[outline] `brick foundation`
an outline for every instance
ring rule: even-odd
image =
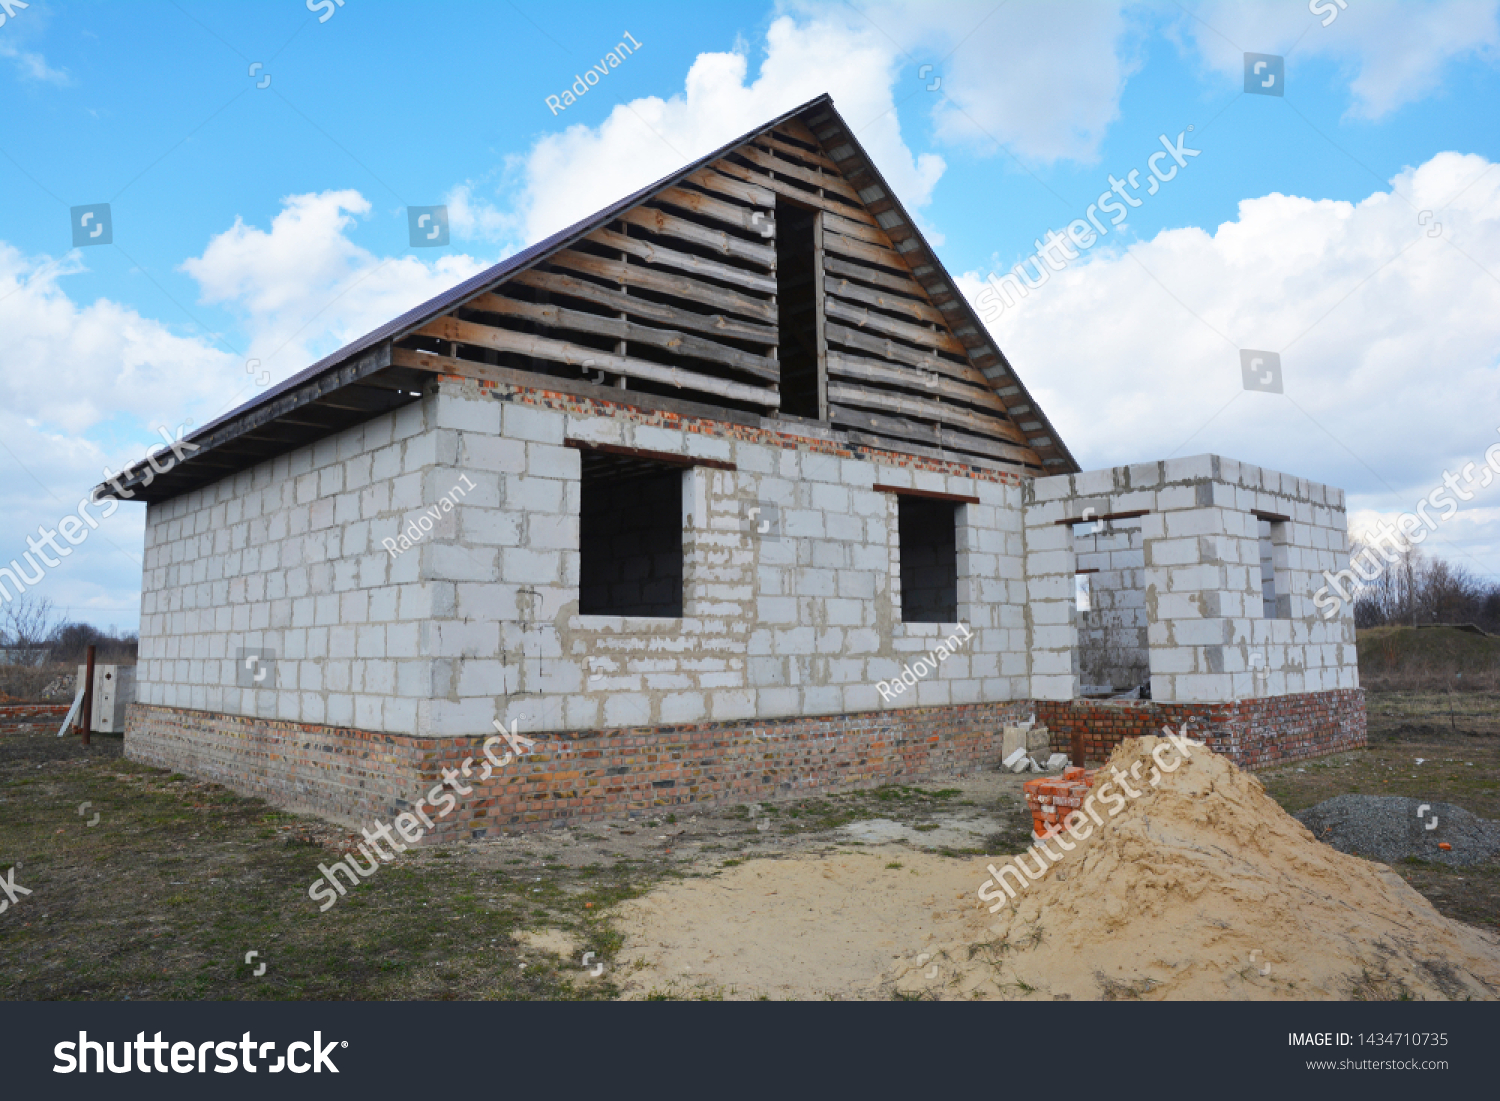
[[[142,704],[129,706],[124,754],[132,760],[193,775],[281,806],[365,826],[392,818],[441,781],[441,769],[458,769],[468,757],[478,762],[463,784],[474,788],[424,841],[495,835],[504,830],[601,821],[708,804],[756,801],[782,795],[951,777],[996,766],[1001,753],[1001,727],[1031,717],[1030,700],[753,722],[713,723],[537,735],[533,753],[481,782],[484,739],[435,739],[259,719]]]
[[[1037,721],[1050,729],[1052,749],[1069,754],[1073,736],[1081,736],[1086,763],[1102,763],[1123,738],[1160,733],[1165,725],[1177,731],[1186,723],[1190,734],[1245,768],[1254,769],[1363,747],[1367,744],[1364,690],[1350,689],[1239,700],[1225,703],[1178,703],[1147,701],[1036,701]]]
[[[950,777],[997,766],[1001,753],[1001,728],[1033,716],[1052,731],[1052,748],[1068,753],[1073,732],[1083,735],[1086,760],[1100,763],[1123,738],[1182,726],[1244,767],[1256,768],[1365,746],[1364,692],[1346,690],[1216,704],[1068,701],[1015,701],[743,723],[712,723],[537,735],[533,753],[481,780],[484,740],[423,738],[140,704],[130,705],[124,746],[127,758],[218,782],[277,805],[361,825],[390,820],[470,757],[477,763],[463,783],[474,790],[428,834],[427,841],[491,835],[507,830],[621,819],[654,811]]]

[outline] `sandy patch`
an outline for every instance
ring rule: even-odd
[[[1493,998],[1500,994],[1500,939],[1448,920],[1385,866],[1325,847],[1266,795],[1258,779],[1200,747],[1170,774],[1155,769],[1150,756],[1158,738],[1126,741],[1110,761],[1141,793],[1110,818],[1108,805],[1095,806],[1103,821],[1025,889],[992,914],[976,895],[1001,859],[952,859],[886,846],[877,852],[750,862],[711,878],[674,883],[621,906],[625,996],[706,992],[732,997],[815,998],[823,997],[1256,999]]]
[[[577,962],[579,950],[579,941],[564,931],[553,929],[547,930],[528,930],[517,933],[515,938],[520,944],[541,952],[553,953],[565,960],[572,959]]]
[[[901,958],[960,934],[966,910],[978,906],[973,889],[985,874],[983,858],[956,860],[886,846],[880,852],[752,861],[709,878],[680,881],[619,906],[616,925],[625,935],[620,982],[625,997],[641,997],[654,991],[681,996],[708,993],[733,998],[816,999],[828,997],[859,997]]]

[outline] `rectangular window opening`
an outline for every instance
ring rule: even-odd
[[[682,511],[684,468],[635,457],[585,450],[582,454],[580,517],[580,614],[675,618],[683,616],[683,534]]]
[[[1149,621],[1146,596],[1144,544],[1140,521],[1129,517],[1123,520],[1099,522],[1074,526],[1072,539],[1076,568],[1074,581],[1075,621],[1077,634],[1075,669],[1079,677],[1079,691],[1084,698],[1149,698],[1150,672]]]
[[[898,499],[898,527],[901,595],[901,621],[911,623],[954,623],[958,621],[957,596],[957,503],[901,495]]]
[[[780,411],[791,415],[813,419],[820,418],[819,335],[818,315],[821,307],[817,294],[820,261],[815,238],[816,211],[789,202],[778,196],[775,203],[775,231],[778,329],[777,355],[780,372]]]
[[[1276,566],[1276,549],[1279,544],[1284,544],[1286,537],[1286,523],[1258,519],[1259,551],[1263,617],[1267,619],[1290,618],[1290,598],[1278,581]]]

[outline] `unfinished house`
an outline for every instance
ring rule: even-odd
[[[403,315],[192,435],[193,451],[163,474],[143,463],[97,492],[147,503],[140,666],[124,744],[129,758],[203,777],[289,807],[362,822],[407,810],[451,768],[468,776],[458,807],[428,837],[482,836],[507,829],[648,813],[655,808],[956,774],[997,763],[1003,724],[1036,717],[1073,756],[1100,759],[1121,736],[1183,724],[1247,765],[1326,753],[1364,740],[1350,612],[1327,622],[1313,615],[1311,578],[1346,555],[1340,491],[1209,455],[1083,473],[827,97],[817,98]],[[534,743],[483,774],[463,768],[503,726]],[[1081,612],[1081,579],[1093,579],[1092,605]]]

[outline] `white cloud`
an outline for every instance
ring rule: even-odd
[[[194,338],[177,336],[164,325],[118,303],[102,298],[88,305],[75,304],[62,287],[66,277],[84,271],[82,255],[76,251],[61,258],[27,257],[11,246],[0,241],[0,330],[6,334],[0,345],[0,406],[11,415],[50,425],[64,433],[79,434],[123,413],[146,422],[171,416],[173,410],[161,408],[164,401],[179,409],[214,393],[213,377],[233,361],[227,354]]]
[[[0,41],[0,57],[12,62],[22,79],[59,85],[66,85],[70,83],[70,77],[66,71],[51,68],[41,54],[25,51],[10,43]]]
[[[910,0],[872,7],[870,17],[903,44],[903,87],[923,90],[910,101],[919,111],[931,102],[940,139],[983,147],[999,141],[1023,159],[1045,163],[1062,159],[1093,162],[1109,125],[1118,117],[1120,96],[1129,75],[1138,67],[1128,40],[1131,30],[1124,3],[1092,3],[1084,12],[1077,5],[1028,3],[976,6],[940,5]],[[923,64],[935,65],[924,81],[919,75]],[[942,83],[927,93],[935,76]]]
[[[178,336],[160,323],[105,298],[82,306],[69,298],[62,284],[85,269],[78,251],[57,259],[25,256],[9,244],[0,244],[0,373],[0,468],[4,473],[0,504],[6,519],[0,557],[4,563],[26,552],[26,536],[56,525],[102,477],[106,464],[115,470],[145,454],[146,425],[177,423],[209,406],[230,357],[196,339]],[[103,609],[94,618],[101,622],[134,623],[134,613],[114,611],[139,599],[141,516],[124,508],[106,520],[47,577],[40,594],[69,609],[63,614],[82,619],[88,607]]]
[[[367,214],[372,206],[355,190],[289,196],[282,201],[282,210],[273,218],[269,232],[237,218],[233,226],[211,240],[201,256],[184,261],[183,269],[200,283],[202,301],[224,305],[241,316],[250,335],[248,357],[260,360],[275,380],[286,377],[347,342],[357,338],[488,266],[466,255],[443,254],[428,262],[411,255],[379,257],[354,243],[347,235],[359,215]]]
[[[901,138],[891,86],[899,63],[895,47],[879,32],[843,11],[820,16],[783,14],[767,30],[765,55],[753,80],[746,49],[698,54],[686,77],[683,91],[664,99],[652,96],[617,105],[598,127],[575,124],[538,141],[517,168],[519,177],[512,203],[514,221],[464,192],[461,197],[464,225],[478,232],[513,233],[524,243],[534,242],[666,175],[741,134],[823,92],[831,93],[837,106],[902,199],[912,208],[926,205],[945,166],[942,158],[931,154],[913,155]],[[587,94],[610,95],[603,80]]]
[[[80,306],[63,289],[68,276],[85,271],[77,250],[59,259],[28,257],[0,241],[0,420],[0,469],[7,471],[0,502],[7,519],[0,564],[26,552],[26,535],[57,524],[102,477],[162,445],[156,426],[201,425],[256,393],[239,357],[196,337],[183,337],[126,306],[103,298]],[[244,318],[250,356],[261,358],[275,379],[287,376],[333,348],[378,326],[486,266],[465,255],[443,255],[428,263],[410,256],[380,258],[352,243],[346,233],[370,204],[354,190],[289,197],[267,232],[239,220],[183,266],[200,284],[203,301],[220,304]],[[115,609],[138,601],[142,511],[123,505],[49,574],[37,592],[70,609],[67,616],[133,624],[134,613]]]
[[[1123,252],[1100,245],[998,318],[990,329],[1085,468],[1211,451],[1347,488],[1354,508],[1409,510],[1448,471],[1482,460],[1500,425],[1500,175],[1483,157],[1443,153],[1391,181],[1401,196],[1380,190],[1356,204],[1275,194],[1240,202],[1238,218],[1209,233],[1197,228],[1168,230]],[[1282,351],[1286,396],[1243,391],[1237,349]],[[1475,547],[1500,548],[1500,526],[1488,521],[1468,534]],[[1476,510],[1500,503],[1499,483],[1475,499]],[[978,272],[959,280],[972,301],[981,288]],[[1417,220],[1421,209],[1434,210],[1440,238]],[[1500,558],[1490,557],[1489,568],[1500,574]]]
[[[1226,0],[1212,0],[1194,6],[1182,26],[1208,66],[1237,82],[1243,71],[1243,52],[1288,54],[1288,91],[1295,97],[1297,59],[1324,56],[1340,64],[1350,81],[1352,117],[1377,119],[1407,103],[1419,100],[1438,91],[1445,67],[1454,60],[1475,56],[1493,64],[1500,56],[1500,0],[1440,0],[1420,5],[1362,0],[1350,0],[1342,11],[1332,0],[1324,0],[1316,16],[1305,3],[1248,4]],[[1330,8],[1337,17],[1324,27]]]

